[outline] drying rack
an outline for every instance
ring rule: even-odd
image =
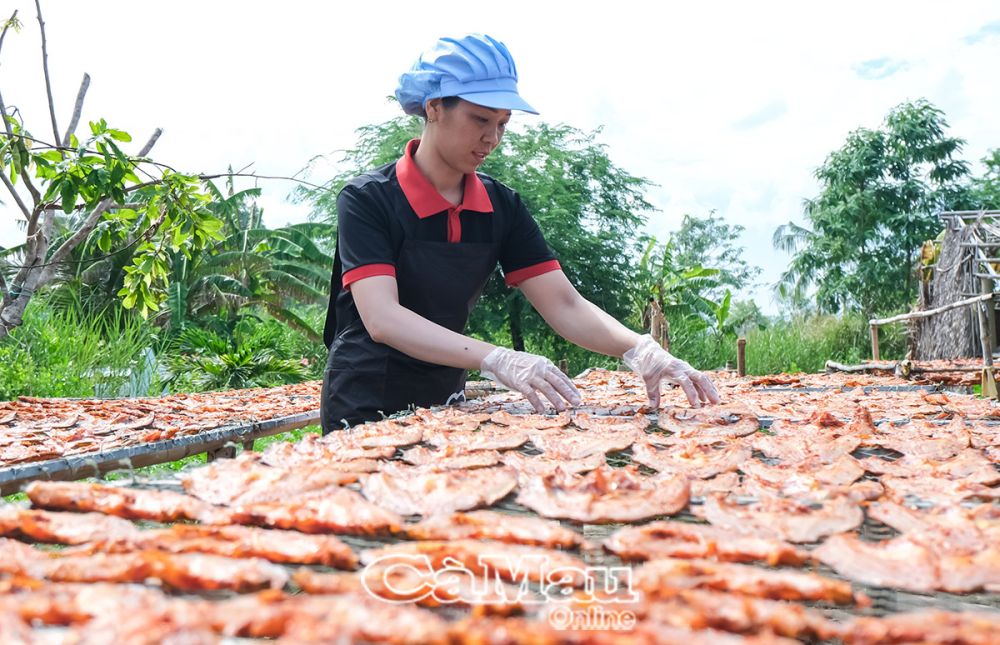
[[[284,418],[217,429],[200,435],[111,451],[105,453],[0,470],[0,484],[6,491],[30,479],[67,479],[107,475],[116,470],[125,471],[127,478],[115,480],[114,485],[149,489],[181,491],[180,477],[192,465],[177,473],[149,478],[146,473],[136,473],[134,468],[224,447],[245,444],[254,438],[317,422],[318,413],[308,413]],[[941,592],[917,593],[891,588],[873,587],[852,582],[852,589],[867,596],[873,601],[869,607],[843,607],[825,603],[809,602],[794,603],[812,608],[835,620],[846,620],[853,616],[883,616],[909,611],[928,609],[1000,612],[1000,594],[983,593],[955,594]],[[652,518],[629,524],[589,524],[565,521],[559,523],[580,533],[599,548],[580,550],[579,555],[590,567],[621,567],[629,564],[598,547],[601,541],[623,526],[643,524],[661,519],[706,524],[704,520],[691,513],[690,506],[679,514]],[[897,534],[893,529],[869,517],[866,511],[864,521],[856,531],[862,539],[873,541],[889,539]],[[386,546],[401,541],[397,537],[337,536],[356,550]],[[535,516],[534,512],[517,503],[514,492],[491,506],[492,510],[510,514]],[[905,386],[867,386],[865,392],[937,391],[939,387],[931,385],[909,385]],[[844,391],[856,389],[834,386],[809,388],[759,387],[754,391]],[[836,579],[847,580],[826,566],[816,562],[792,570],[812,572]],[[620,467],[633,464],[630,450],[607,454],[606,461],[613,466]],[[860,456],[877,456],[889,459],[899,457],[898,453],[879,448],[862,448],[855,452]],[[536,455],[540,452],[528,442],[516,450],[527,455]],[[758,419],[761,428],[767,428],[773,420],[763,417]],[[635,463],[642,472],[651,472],[647,467]],[[456,608],[444,608],[444,614],[454,613]],[[393,461],[400,457],[403,449],[397,449]],[[808,551],[816,544],[799,545]],[[309,566],[315,570],[328,571],[325,567]],[[651,426],[655,428],[655,419],[650,415]],[[282,564],[291,572],[297,568]],[[512,409],[518,403],[506,403]],[[875,422],[900,420],[879,419]],[[696,498],[691,505],[700,503]]]
[[[182,437],[122,447],[100,452],[84,453],[67,457],[18,464],[0,469],[0,495],[8,495],[18,492],[23,484],[35,480],[71,480],[102,476],[109,472],[123,469],[127,470],[174,461],[200,453],[207,453],[211,456],[219,455],[220,450],[234,453],[235,445],[248,444],[258,438],[276,434],[318,423],[320,415],[318,409],[303,413],[260,421],[250,421],[225,426]]]

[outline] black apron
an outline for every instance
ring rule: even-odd
[[[371,339],[359,317],[331,341],[321,400],[321,417],[324,434],[363,422],[375,420],[413,406],[427,407],[464,400],[465,370],[420,361]],[[404,240],[396,265],[396,276],[400,304],[421,316],[457,333],[464,333],[465,326],[486,282],[497,266],[499,247],[497,243],[459,243]],[[328,313],[327,329],[331,329],[331,314],[335,328],[335,314]],[[334,283],[340,283],[339,267],[335,267]]]

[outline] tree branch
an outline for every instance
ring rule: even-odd
[[[163,131],[161,128],[156,128],[149,139],[140,151],[137,156],[140,157],[145,157],[150,151],[158,140],[161,135],[162,135]]]
[[[31,181],[26,169],[23,169],[20,175],[33,199],[34,203],[37,204],[41,202],[41,195]],[[3,121],[5,130],[9,138],[13,141],[14,135],[10,124],[6,118],[6,106],[0,93],[0,117]]]
[[[71,136],[75,133],[82,111],[84,99],[90,83],[90,78],[89,74],[85,73],[84,74],[77,96],[71,120],[63,139],[62,144],[64,148],[69,146]]]
[[[114,203],[109,206],[107,210],[132,209],[136,209],[147,205],[141,202],[125,202],[123,203]],[[63,210],[62,204],[57,202],[54,202],[45,204],[42,210],[49,211],[49,210],[57,212]],[[73,210],[79,210],[83,209],[88,205],[85,203],[74,204]]]
[[[16,191],[14,186],[7,177],[6,173],[0,172],[0,177],[24,215],[26,220],[30,220],[31,212],[23,201],[20,195]]]
[[[14,24],[17,16],[18,10],[14,10],[13,14],[11,16],[4,25],[2,32],[0,32],[0,50],[2,50],[3,41],[10,26]]]
[[[55,142],[60,140],[57,124],[47,60],[47,45],[43,19],[40,4],[40,0],[35,0],[38,22],[40,27],[41,37],[42,57],[43,69],[52,128]]]
[[[54,271],[23,271],[19,273],[19,277],[24,274],[23,280],[15,282],[11,291],[4,295],[3,304],[0,309],[0,338],[4,337],[13,329],[21,324],[23,320],[23,314],[33,295],[53,277]],[[45,215],[40,236],[37,241],[39,245],[39,255],[44,256],[48,249],[48,242],[51,236],[54,219],[54,214],[49,210]]]
[[[197,175],[200,180],[207,180],[225,177],[244,177],[260,179],[268,179],[292,181],[306,186],[312,188],[319,189],[323,187],[310,182],[293,177],[261,175],[254,173],[243,173],[238,172],[234,173],[224,173],[208,175]]]
[[[16,293],[11,300],[9,292],[4,294],[4,314],[8,307],[17,302],[26,292],[29,299],[34,290],[33,284],[37,284],[37,280],[32,283],[32,274],[39,258],[47,252],[48,236],[51,232],[51,223],[53,218],[47,214],[41,230],[37,230],[38,208],[32,214],[32,221],[35,225],[36,231],[27,237],[25,246],[24,265],[22,265],[12,281],[10,292]],[[20,323],[16,322],[11,328]],[[23,311],[23,306],[19,309]]]
[[[225,177],[242,177],[260,179],[292,181],[317,190],[324,187],[292,176],[283,176],[263,175],[239,171],[196,176],[202,180],[207,180]],[[151,149],[162,133],[162,129],[157,129],[137,156],[129,158],[137,164],[147,163],[158,168],[162,168],[178,174],[175,168],[165,163],[143,158]],[[54,145],[50,142],[22,134],[15,137],[40,145],[35,149],[45,149],[75,151],[67,146],[59,144]],[[159,180],[153,180],[134,185],[125,190],[129,192],[159,183]],[[84,151],[93,154],[97,153],[90,149]],[[12,138],[16,135],[11,134]]]
[[[13,280],[13,285],[14,289],[20,290],[21,286],[27,281],[30,273],[33,268],[37,263],[40,256],[40,248],[43,253],[46,249],[45,242],[42,240],[43,234],[37,230],[37,224],[40,213],[40,208],[36,206],[29,216],[28,223],[28,231],[26,237],[24,259],[24,263],[19,269]]]
[[[46,269],[40,282],[46,283],[54,271],[53,267],[61,263],[63,259],[91,233],[101,217],[114,202],[108,198],[101,201],[76,231],[73,235],[64,241],[48,260]]]

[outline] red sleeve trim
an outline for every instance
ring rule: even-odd
[[[394,265],[390,264],[370,264],[358,267],[344,273],[342,277],[342,284],[344,288],[349,290],[349,284],[365,278],[382,275],[394,277],[395,279],[396,274]]]
[[[508,287],[515,287],[519,284],[529,279],[545,273],[562,269],[558,260],[549,260],[511,272],[505,276],[505,281]]]

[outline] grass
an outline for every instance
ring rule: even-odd
[[[170,462],[139,468],[132,471],[125,470],[108,472],[104,478],[110,481],[132,477],[134,475],[141,478],[152,479],[171,477],[183,470],[207,463],[207,453],[199,453],[182,459]],[[264,450],[267,446],[277,442],[297,442],[306,434],[321,432],[321,427],[317,424],[298,429],[259,438],[254,441],[254,450],[259,452]],[[242,451],[242,444],[237,444],[237,454]]]
[[[56,310],[41,298],[35,298],[29,305],[24,318],[24,324],[0,341],[0,400],[12,400],[21,395],[48,397],[140,396],[149,394],[154,385],[152,375],[144,372],[142,361],[155,341],[151,328],[132,315],[119,314],[100,319],[89,318],[72,309]]]
[[[747,372],[753,376],[786,372],[823,372],[827,360],[855,364],[870,359],[870,340],[868,322],[859,314],[848,314],[843,316],[823,315],[806,315],[773,321],[763,328],[750,329],[745,333]],[[736,333],[730,333],[721,337],[713,331],[679,324],[671,327],[671,352],[688,361],[697,369],[708,370],[727,367],[736,368]],[[906,333],[904,325],[882,327],[880,338],[880,348],[883,360],[901,359],[906,353]]]

